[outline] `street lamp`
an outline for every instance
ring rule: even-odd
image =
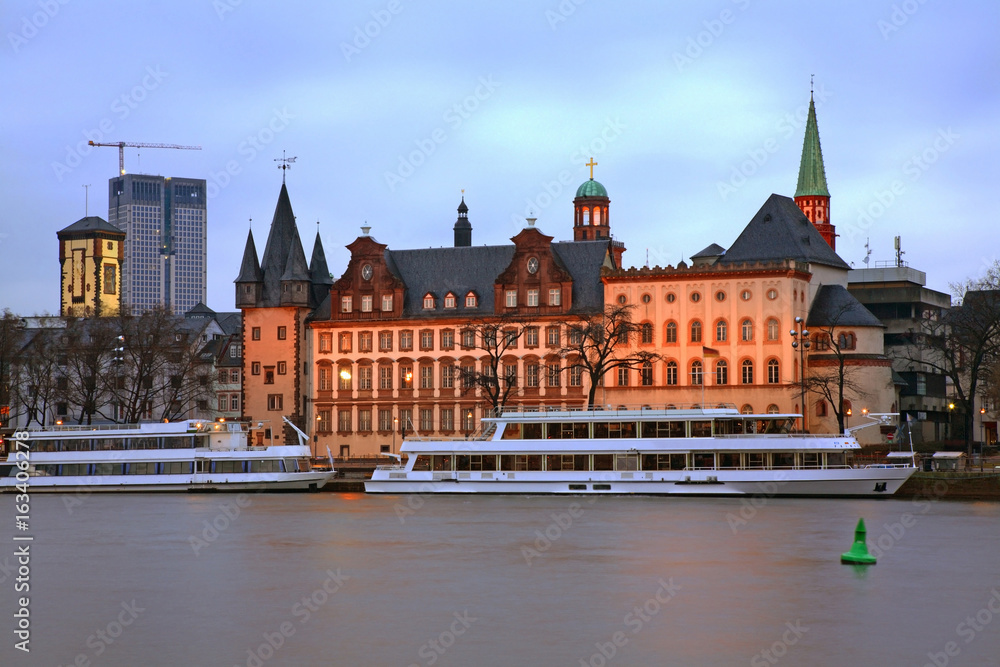
[[[801,387],[800,400],[802,419],[802,431],[806,432],[806,419],[807,411],[805,403],[805,380],[804,357],[805,350],[809,349],[811,345],[809,338],[810,332],[804,328],[804,319],[798,316],[793,319],[797,327],[790,330],[790,334],[792,337],[792,345],[793,349],[798,349],[800,357],[800,362],[799,367]]]
[[[845,432],[849,425],[849,419],[851,415],[852,417],[852,408],[848,407],[846,411],[845,416],[846,416],[845,427]]]
[[[396,435],[397,426],[399,422],[398,416],[393,416],[393,432],[392,451],[393,455],[395,453],[395,449]]]
[[[983,462],[985,439],[985,407],[981,407],[980,412],[981,433],[980,452],[980,463],[981,473],[983,470]]]

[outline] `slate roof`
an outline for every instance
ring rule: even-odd
[[[882,323],[843,286],[834,284],[821,286],[812,302],[806,322],[806,327],[885,327]]]
[[[693,259],[705,257],[719,257],[725,254],[726,250],[714,242],[707,247],[690,257],[690,259]]]
[[[299,252],[302,256],[302,264],[305,265],[304,256],[286,186],[283,182],[279,195],[260,266],[263,276],[262,306],[276,306],[280,304],[281,282],[293,245],[297,243]]]
[[[804,196],[830,196],[827,185],[813,98],[811,95],[797,185],[795,197]]]
[[[246,243],[243,257],[239,274],[234,282],[258,282],[264,279],[259,262],[252,233],[250,229]]]
[[[463,307],[465,295],[472,290],[478,297],[478,308],[472,309],[458,308],[459,313],[472,317],[494,315],[494,284],[496,279],[510,264],[516,249],[514,245],[433,248],[410,250],[387,250],[385,256],[387,267],[407,285],[403,306],[403,317],[432,317],[444,314],[443,297],[452,291]],[[599,275],[608,251],[608,240],[552,243],[554,260],[573,277],[572,312],[599,311],[603,306],[603,286]],[[429,292],[436,296],[436,310],[430,311],[423,309],[423,296]],[[314,313],[313,319],[329,318],[329,298]],[[447,315],[454,315],[455,311],[448,310]]]
[[[849,270],[850,266],[837,255],[791,198],[772,193],[732,245],[718,261],[723,265],[732,263],[791,259],[812,264],[819,264]]]
[[[102,218],[98,216],[89,216],[81,219],[56,233],[59,234],[66,234],[96,232],[114,233],[121,236],[125,236],[125,232],[119,229]]]

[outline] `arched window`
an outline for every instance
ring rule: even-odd
[[[779,340],[779,322],[776,318],[772,318],[767,320],[767,341],[775,341]]]
[[[590,209],[585,206],[582,210],[582,223],[585,227],[590,225]]]
[[[691,366],[691,385],[703,385],[703,371],[702,362],[695,360]]]
[[[780,383],[779,363],[776,359],[772,359],[767,362],[767,382],[770,384],[776,384]]]
[[[753,341],[753,322],[749,319],[744,319],[741,324],[741,337],[742,341],[747,342]]]
[[[741,407],[740,412],[742,414],[752,414],[754,413],[753,408],[750,404],[745,404]]]
[[[670,386],[676,386],[678,383],[678,364],[674,361],[669,361],[666,366],[666,384]]]
[[[666,327],[665,342],[668,343],[677,343],[677,323],[672,321],[667,323]]]
[[[648,344],[653,343],[653,327],[651,323],[646,322],[641,325],[641,343]]]
[[[841,350],[852,350],[856,348],[856,338],[854,333],[841,333],[838,338],[838,345]]]
[[[816,416],[821,417],[827,416],[827,406],[825,400],[820,399],[816,403]]]
[[[779,409],[777,405],[773,404],[769,404],[766,410],[767,415],[768,414],[775,414],[779,413]]]
[[[750,360],[744,360],[741,365],[742,384],[753,384],[753,362]]]
[[[690,331],[691,335],[690,338],[692,343],[700,343],[702,340],[702,325],[700,321],[695,320],[691,323],[690,327]]]
[[[726,360],[719,360],[716,365],[716,385],[724,385],[728,384],[728,368]]]
[[[716,342],[726,342],[727,338],[727,321],[720,319],[716,325]]]
[[[599,207],[595,207],[593,214],[593,225],[597,226],[601,224],[601,210]]]
[[[642,365],[640,373],[642,386],[653,386],[653,369],[651,361],[645,361]]]

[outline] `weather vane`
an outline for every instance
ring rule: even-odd
[[[285,152],[283,149],[283,157],[279,159],[277,158],[273,160],[280,163],[277,167],[282,170],[283,174],[282,173],[283,185],[285,182],[285,171],[290,168],[291,164],[297,160],[297,157],[293,157],[289,158],[285,157]]]

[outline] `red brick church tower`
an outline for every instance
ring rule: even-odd
[[[830,195],[827,185],[816,117],[814,100],[811,92],[807,122],[794,201],[813,224],[832,249],[836,250],[836,235],[835,228],[830,222]]]

